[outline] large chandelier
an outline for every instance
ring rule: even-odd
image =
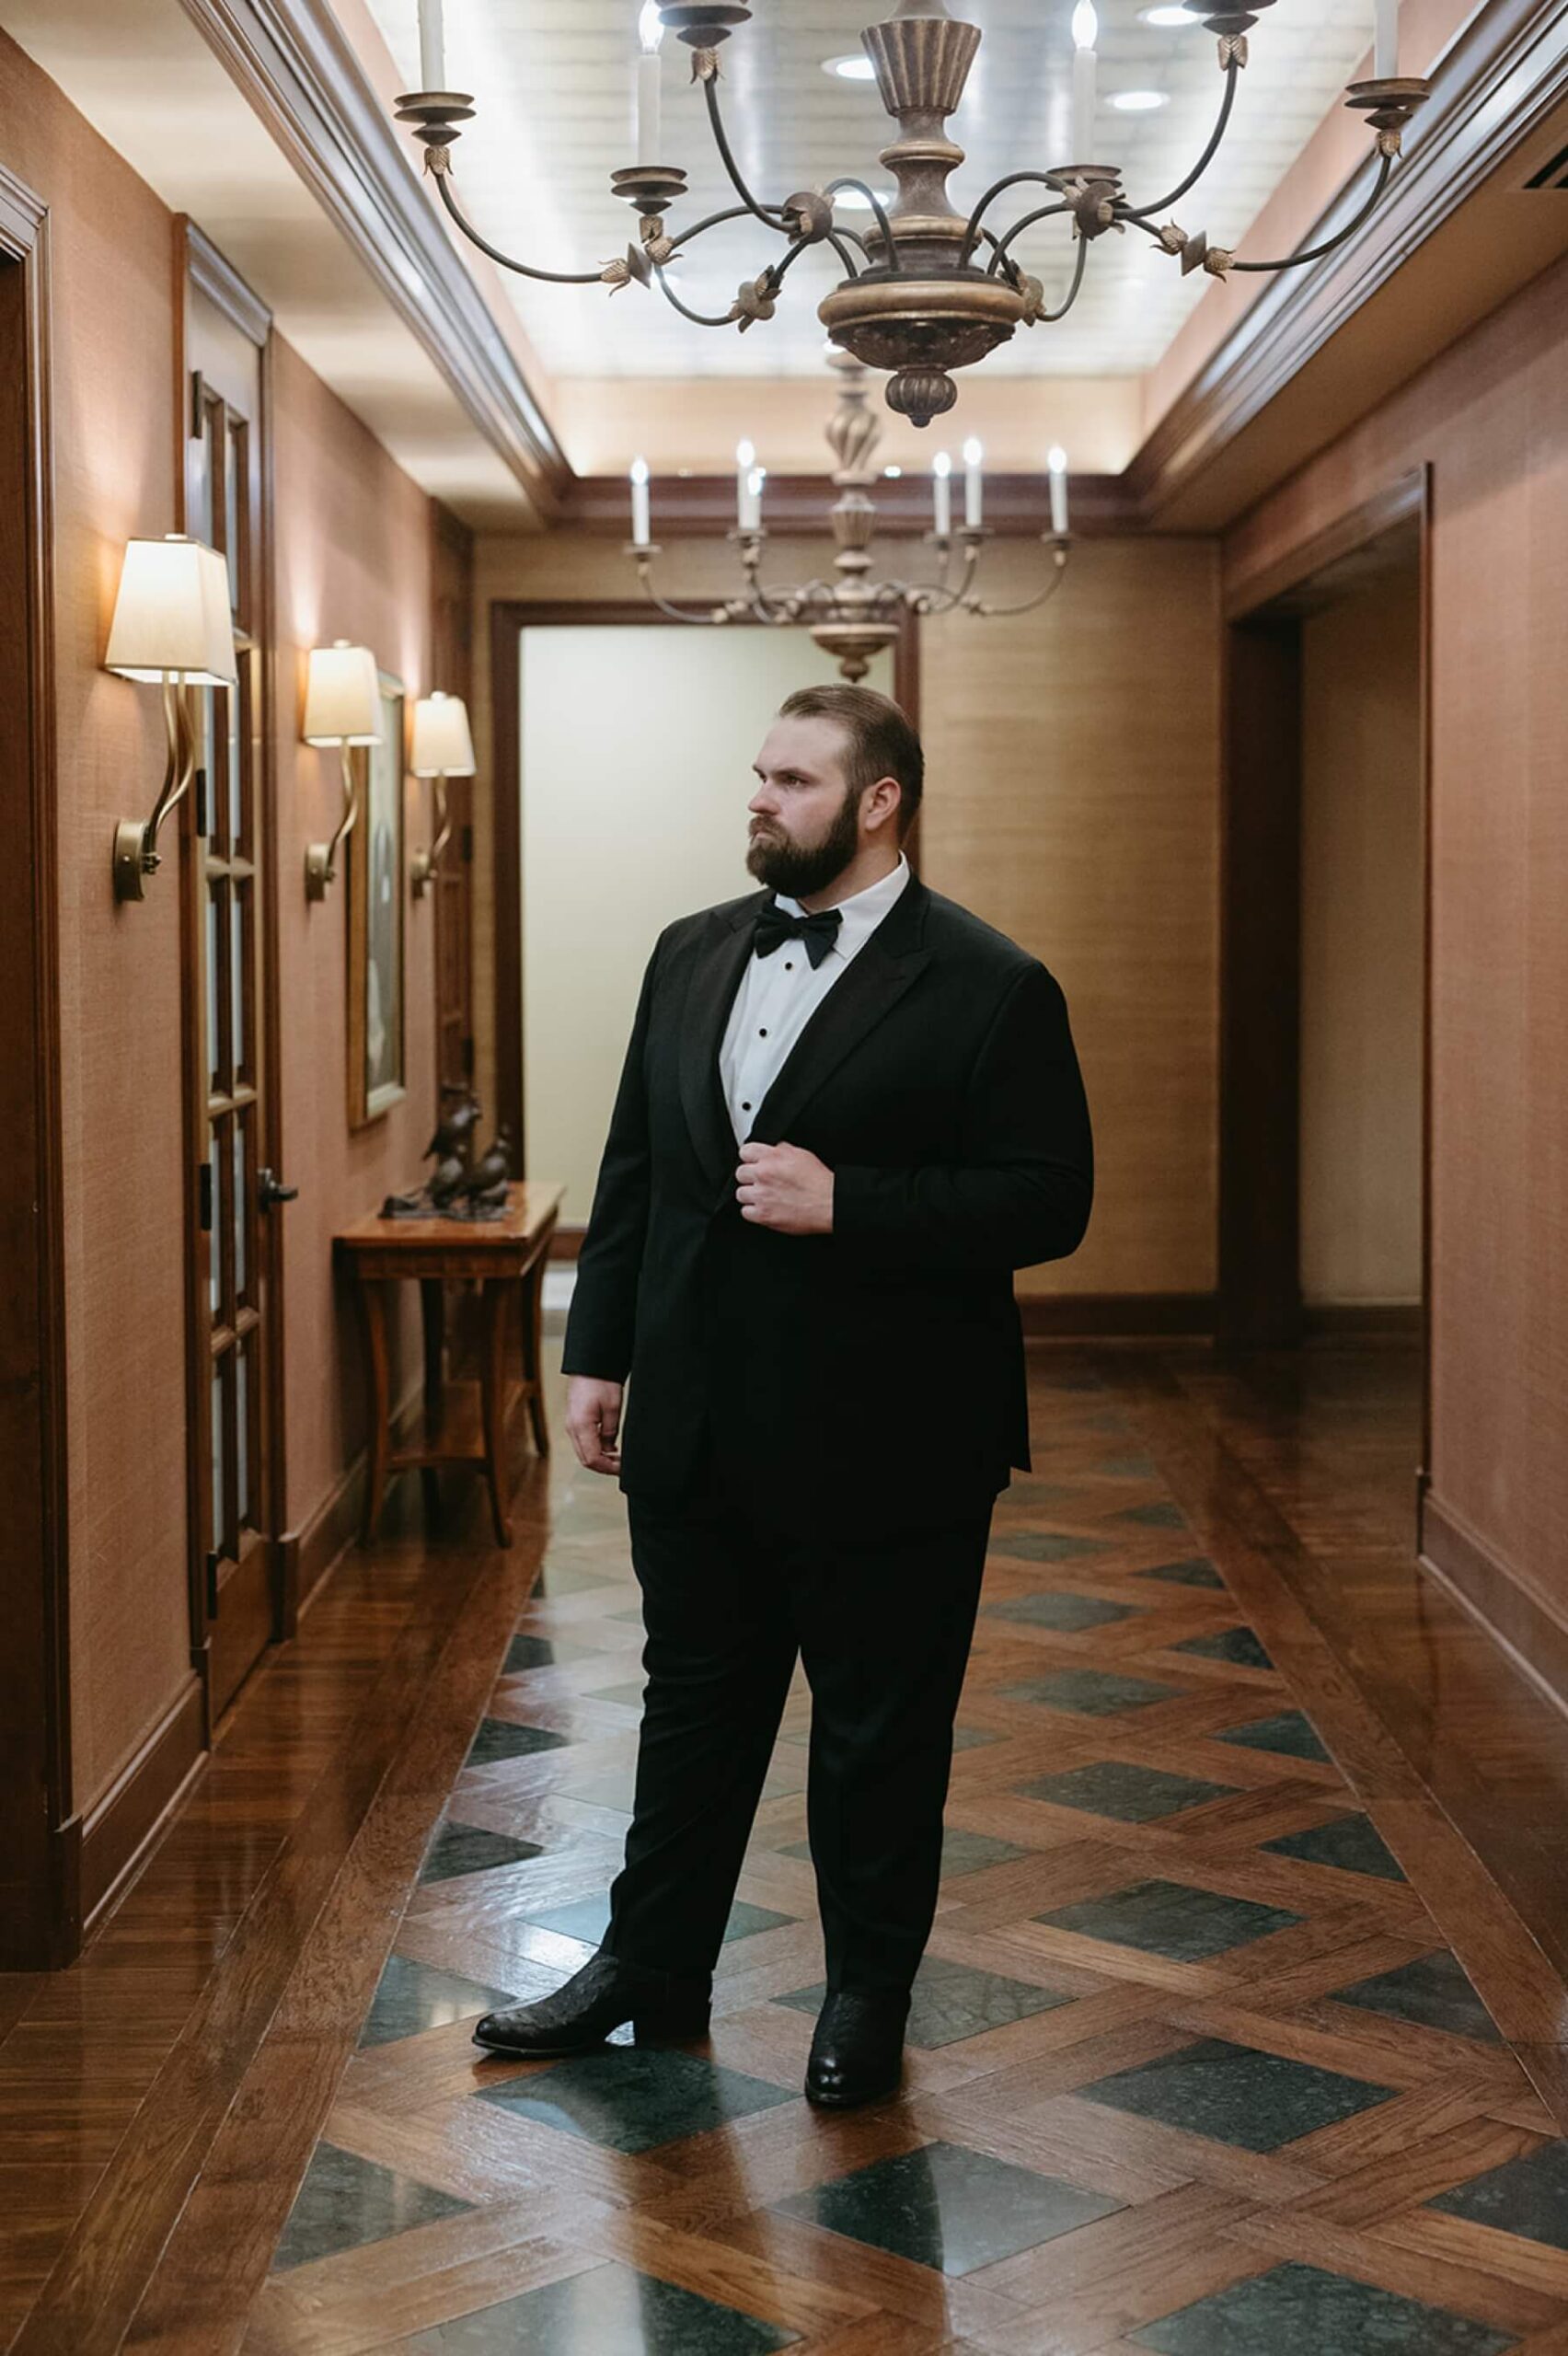
[[[983,617],[1023,614],[1043,605],[1060,586],[1069,553],[1066,457],[1058,447],[1049,455],[1051,526],[1043,537],[1052,559],[1040,589],[1017,603],[990,605],[978,595],[977,577],[985,544],[983,452],[974,440],[964,445],[963,522],[954,530],[951,461],[943,452],[932,470],[933,528],[927,537],[939,567],[936,580],[922,582],[871,578],[876,509],[870,491],[878,478],[875,457],[883,427],[869,402],[867,371],[852,353],[835,350],[828,360],[839,377],[838,403],[824,431],[837,465],[831,479],[840,494],[828,517],[837,549],[834,577],[787,587],[766,584],[760,577],[767,535],[762,520],[765,474],[749,442],[737,451],[737,524],[729,537],[737,549],[743,584],[737,594],[703,611],[668,603],[652,583],[653,565],[663,552],[652,539],[648,467],[640,457],[631,468],[633,536],[626,549],[651,602],[673,620],[704,625],[745,622],[809,629],[815,643],[833,656],[846,680],[864,679],[876,654],[898,640],[905,615],[929,616],[961,609]]]
[[[1309,263],[1354,236],[1383,195],[1411,117],[1431,93],[1427,81],[1396,75],[1398,0],[1376,0],[1375,78],[1350,85],[1345,103],[1368,117],[1380,163],[1365,206],[1336,234],[1308,249],[1274,260],[1247,260],[1160,216],[1195,187],[1223,142],[1248,54],[1248,34],[1273,0],[1193,12],[1216,37],[1224,85],[1216,125],[1196,163],[1175,188],[1147,202],[1125,195],[1117,166],[1079,159],[1011,172],[987,189],[967,214],[953,208],[946,184],[964,155],[945,134],[946,119],[959,107],[982,38],[978,27],[950,17],[945,0],[898,0],[892,16],[861,32],[883,103],[900,132],[880,158],[898,182],[894,204],[886,208],[864,179],[848,173],[773,202],[755,195],[739,168],[726,131],[720,98],[720,48],[753,14],[744,0],[648,0],[641,12],[644,55],[638,80],[639,161],[611,175],[612,191],[633,205],[640,225],[625,254],[593,271],[561,271],[515,260],[490,245],[462,214],[452,194],[452,145],[475,110],[472,96],[443,88],[442,0],[420,0],[421,72],[428,87],[398,100],[397,114],[423,144],[441,202],[462,232],[494,261],[528,278],[563,284],[652,285],[695,327],[744,330],[773,317],[789,271],[806,249],[827,243],[845,274],[818,309],[831,340],[870,368],[888,373],[887,403],[919,427],[951,409],[958,397],[951,371],[978,363],[1019,329],[1063,318],[1079,294],[1091,244],[1111,230],[1140,232],[1187,272],[1276,271]],[[663,139],[657,46],[666,28],[691,48],[715,143],[737,202],[672,235],[663,216],[687,191],[686,171],[658,160]],[[715,225],[749,215],[785,246],[719,315],[686,306],[665,274],[672,258]],[[1067,219],[1078,248],[1068,292],[1055,309],[1012,251],[1026,229],[1055,216]],[[1079,0],[1074,14],[1073,145],[1078,159],[1093,153],[1097,22],[1091,0]],[[999,232],[993,217],[1003,197],[1023,187],[1048,191]],[[840,219],[837,201],[849,192],[873,217],[862,232]]]

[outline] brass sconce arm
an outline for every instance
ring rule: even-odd
[[[190,789],[195,775],[194,728],[185,688],[176,674],[167,672],[162,676],[167,756],[165,777],[151,815],[145,822],[123,821],[116,827],[112,868],[114,895],[120,902],[144,899],[144,878],[157,872],[162,860],[156,843],[164,821]]]
[[[410,865],[411,886],[414,896],[421,897],[437,874],[442,855],[450,841],[453,829],[449,812],[446,777],[438,773],[432,780],[437,832],[428,849],[414,851]]]
[[[309,845],[306,857],[306,877],[307,899],[314,901],[324,900],[329,886],[336,881],[336,858],[339,849],[354,826],[359,814],[359,789],[348,742],[340,746],[341,775],[342,806],[339,823],[329,841]]]

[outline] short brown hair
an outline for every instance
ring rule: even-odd
[[[860,686],[830,684],[801,688],[790,695],[780,708],[779,717],[824,718],[839,723],[847,736],[846,775],[852,789],[861,792],[883,777],[892,777],[900,786],[899,834],[905,837],[917,811],[923,791],[924,758],[919,736],[897,703],[879,692]]]

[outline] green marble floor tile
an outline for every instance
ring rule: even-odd
[[[1036,1703],[1078,1715],[1099,1717],[1141,1708],[1178,1695],[1184,1689],[1133,1676],[1086,1669],[1062,1669],[998,1691],[996,1698]]]
[[[547,1558],[529,1599],[531,1604],[556,1596],[582,1592],[597,1587],[617,1584],[626,1574],[606,1567]]]
[[[1133,2344],[1168,2356],[1498,2356],[1516,2344],[1514,2335],[1438,2307],[1292,2261],[1235,2284],[1131,2334]]]
[[[1162,1880],[1153,1879],[1032,1917],[1042,1924],[1180,1961],[1198,1963],[1297,1923],[1304,1918],[1285,1910]]]
[[[1064,1562],[1087,1559],[1115,1551],[1111,1542],[1070,1533],[1010,1530],[993,1530],[988,1552],[1000,1557],[1035,1562]]]
[[[1272,1669],[1275,1665],[1252,1629],[1245,1626],[1238,1626],[1214,1634],[1201,1635],[1182,1641],[1173,1649],[1204,1657],[1260,1669]]]
[[[1334,2002],[1370,2010],[1405,2022],[1490,2042],[1501,2042],[1500,2033],[1456,1957],[1446,1950],[1438,1950],[1395,1969],[1332,1992]]]
[[[1393,2098],[1394,2089],[1219,2039],[1203,2039],[1159,2060],[1119,2072],[1078,2090],[1081,2098],[1254,2153],[1269,2153]]]
[[[1215,1566],[1205,1556],[1193,1556],[1181,1558],[1147,1568],[1133,1575],[1140,1578],[1223,1591],[1224,1580]]]
[[[943,1832],[940,1872],[943,1879],[960,1877],[1001,1863],[1013,1862],[1034,1853],[997,1836],[949,1827]]]
[[[542,1913],[529,1911],[525,1918],[532,1924],[596,1946],[601,1943],[611,1920],[608,1892],[596,1894]],[[732,1904],[722,1936],[725,1944],[792,1923],[797,1918],[737,1899]]]
[[[1237,1796],[1234,1788],[1131,1762],[1106,1761],[1042,1776],[1015,1787],[1019,1795],[1131,1823],[1156,1821],[1215,1799]]]
[[[359,2040],[362,2048],[385,2044],[463,2020],[516,2001],[512,1994],[394,1953],[388,1957]]]
[[[778,2213],[799,2217],[848,2238],[955,2278],[1059,2237],[1125,2206],[1116,2200],[954,2144],[938,2142],[864,2166],[769,2204]]]
[[[1043,1626],[1061,1632],[1077,1633],[1113,1623],[1136,1616],[1136,1608],[1071,1592],[1044,1591],[983,1607],[986,1617]]]
[[[569,1738],[554,1730],[489,1717],[482,1719],[464,1764],[467,1767],[493,1763],[566,1745]]]
[[[506,1676],[520,1674],[536,1668],[550,1666],[582,1655],[587,1648],[582,1643],[527,1633],[514,1635],[509,1645],[501,1673]]]
[[[1298,1711],[1287,1711],[1223,1731],[1211,1738],[1235,1746],[1306,1760],[1330,1761],[1330,1755],[1306,1716]]]
[[[1557,2139],[1429,2200],[1428,2208],[1560,2250],[1568,2251],[1568,2142]]]
[[[966,1964],[928,1954],[917,1966],[905,2029],[906,2043],[923,2050],[934,2050],[1076,2001],[1062,1992],[1042,1988]],[[820,1981],[770,2000],[816,2016],[826,1995],[826,1983]]]
[[[396,2342],[398,2351],[417,2351],[417,2356],[763,2356],[800,2342],[801,2334],[715,2303],[683,2287],[610,2261]]]
[[[514,1864],[543,1854],[540,1844],[450,1819],[440,1824],[428,1850],[418,1878],[421,1886]]]
[[[1180,1507],[1173,1503],[1162,1501],[1124,1508],[1114,1518],[1144,1528],[1166,1530],[1182,1530],[1187,1527],[1186,1519]]]
[[[1386,1880],[1401,1881],[1407,1877],[1366,1816],[1353,1813],[1316,1827],[1261,1844],[1265,1852]]]
[[[623,2153],[641,2153],[798,2098],[798,2091],[742,2074],[676,2048],[622,2044],[569,2057],[523,2077],[481,2089],[472,2099],[485,2101],[504,2111]]]
[[[1113,1479],[1148,1479],[1156,1476],[1157,1469],[1153,1460],[1146,1455],[1136,1453],[1106,1457],[1090,1468],[1097,1476]]]
[[[464,2212],[474,2205],[324,2142],[318,2142],[271,2260],[273,2272],[288,2270],[309,2261],[386,2239],[416,2226]]]
[[[589,1698],[601,1701],[609,1701],[628,1706],[640,1706],[644,1701],[647,1680],[640,1677],[634,1680],[602,1688],[594,1689]]]

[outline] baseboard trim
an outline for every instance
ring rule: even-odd
[[[360,1452],[300,1530],[283,1535],[277,1542],[283,1557],[287,1619],[282,1634],[289,1637],[296,1634],[298,1619],[350,1543],[355,1542],[363,1518],[368,1460],[368,1449]],[[416,1380],[394,1411],[392,1422],[394,1453],[404,1447],[422,1409],[422,1380]]]
[[[169,1707],[108,1791],[87,1810],[81,1826],[79,1871],[81,1916],[84,1935],[142,1863],[145,1854],[207,1756],[204,1739],[204,1693],[201,1679],[192,1672]]]
[[[1427,1484],[1419,1501],[1419,1558],[1423,1570],[1446,1588],[1487,1633],[1533,1686],[1568,1715],[1568,1628],[1524,1575],[1505,1562],[1454,1509],[1445,1505]]]
[[[1421,1341],[1424,1331],[1424,1311],[1420,1302],[1411,1303],[1339,1303],[1304,1307],[1302,1317],[1303,1336],[1308,1339],[1412,1343]]]
[[[1215,1293],[1021,1296],[1018,1303],[1026,1337],[1085,1338],[1213,1334],[1216,1320],[1217,1299]]]

